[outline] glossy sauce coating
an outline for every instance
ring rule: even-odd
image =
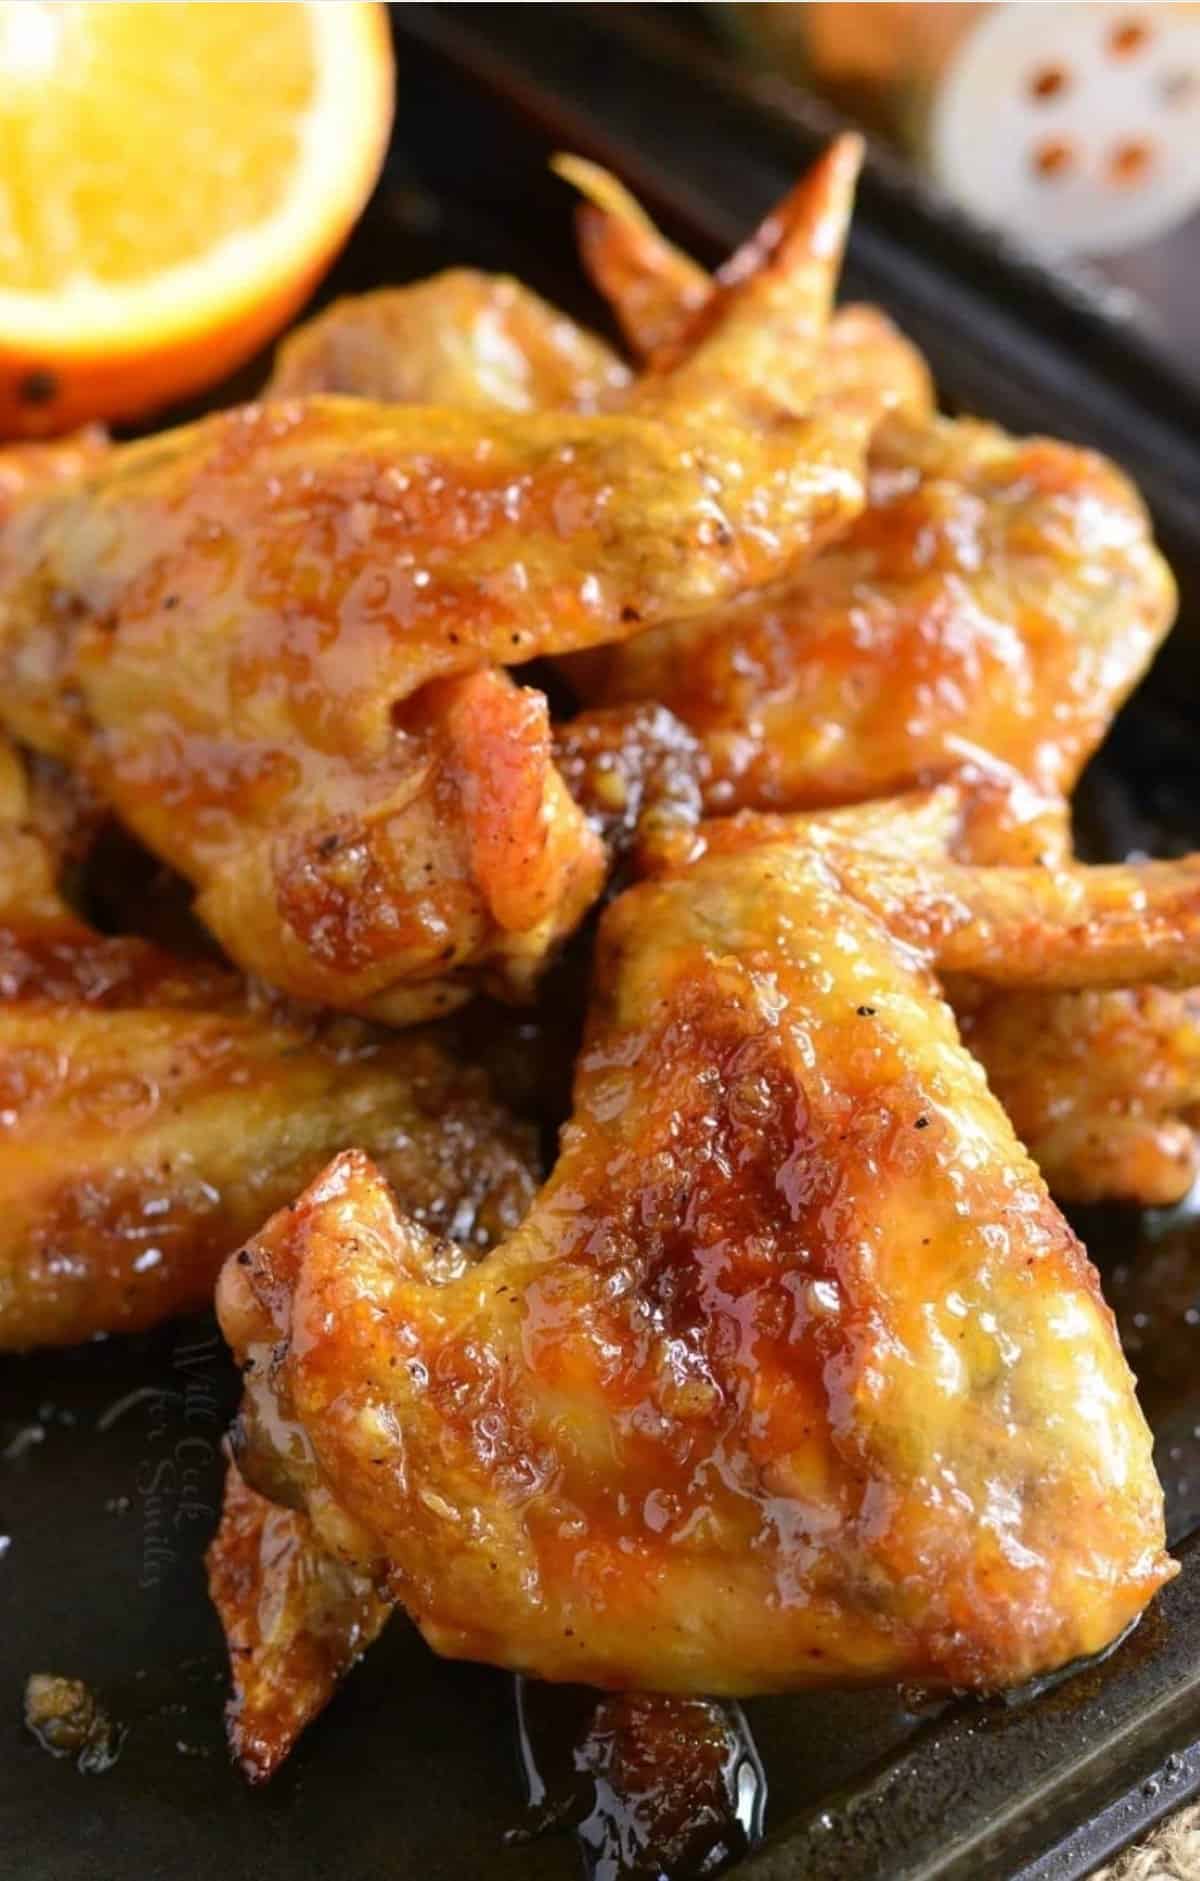
[[[799,814],[745,812],[694,827],[668,822],[641,844],[642,862],[661,868],[791,834],[827,850],[845,836],[853,849],[833,858],[852,891],[937,962],[967,1044],[1058,1199],[1168,1205],[1186,1194],[1195,1173],[1200,1094],[1194,930],[1195,878],[1191,862],[1099,871],[1072,863],[1065,803],[1044,799],[1004,772],[985,771],[936,788],[841,810]],[[1183,987],[1143,984],[1160,975]],[[960,864],[982,858],[988,866],[964,870]]]
[[[744,1714],[736,1703],[658,1693],[599,1693],[583,1688],[544,1685],[517,1679],[518,1744],[530,1803],[530,1835],[572,1827],[589,1881],[682,1881],[719,1874],[761,1839],[766,1797],[766,1778]]]
[[[207,1302],[221,1259],[344,1146],[368,1143],[413,1209],[479,1247],[518,1222],[533,1189],[534,1135],[491,1101],[484,1076],[460,1065],[450,1043],[427,1033],[392,1039],[363,1025],[274,1009],[217,962],[179,960],[143,939],[96,934],[57,896],[54,855],[29,823],[26,782],[16,761],[0,775],[0,906],[0,1349],[66,1343],[149,1325]]]
[[[340,299],[282,340],[268,390],[270,397],[291,398],[318,393],[345,394],[384,402],[520,412],[549,409],[598,410],[617,402],[630,382],[630,371],[607,346],[515,279],[454,268],[421,282]]]
[[[531,1140],[490,1105],[480,1078],[455,1066],[433,1038],[327,1037],[243,1011],[204,1011],[157,1004],[153,984],[139,1009],[127,984],[118,1003],[85,1003],[87,988],[76,988],[74,1001],[23,995],[0,1009],[0,1348],[73,1343],[100,1333],[134,1330],[206,1303],[222,1258],[346,1144],[368,1144],[412,1206],[440,1228],[483,1235],[486,1222],[515,1223],[530,1196]]]
[[[227,1471],[222,1516],[206,1557],[210,1593],[226,1634],[234,1690],[226,1712],[230,1748],[243,1771],[253,1783],[268,1780],[286,1759],[303,1730],[326,1705],[343,1676],[379,1634],[393,1609],[369,1578],[329,1549],[303,1509],[271,1500],[250,1486],[232,1460]],[[513,1123],[494,1125],[490,1194],[475,1201],[471,1157],[483,1153],[468,1138],[469,1112],[460,1100],[456,1111],[442,1108],[446,1163],[429,1181],[429,1200],[443,1211],[444,1252],[428,1271],[429,1283],[447,1284],[517,1224],[532,1189],[532,1141]],[[421,1193],[421,1172],[396,1166],[392,1172],[400,1181],[399,1193]],[[276,1471],[269,1484],[272,1493],[290,1498],[286,1476]],[[504,1159],[519,1148],[523,1160],[504,1181]],[[469,1073],[459,1073],[465,1084],[480,1082]],[[303,1434],[295,1431],[296,1443],[304,1450]],[[409,1101],[421,1095],[415,1083]]]
[[[233,1463],[228,1468],[220,1526],[206,1554],[210,1595],[221,1619],[229,1649],[234,1695],[226,1709],[230,1746],[243,1774],[255,1784],[271,1778],[305,1727],[323,1709],[342,1678],[382,1630],[393,1609],[369,1583],[321,1545],[305,1515],[270,1502],[247,1487]]]
[[[1045,792],[1067,792],[1172,622],[1176,595],[1137,496],[1117,471],[1092,454],[1046,440],[1015,441],[989,426],[941,419],[921,423],[893,416],[874,436],[866,512],[802,575],[767,597],[754,596],[696,622],[647,633],[625,648],[604,649],[573,670],[589,698],[607,703],[649,697],[667,706],[703,739],[710,771],[705,793],[713,809],[852,802],[945,773],[982,756],[1006,762]]]
[[[766,599],[755,598],[688,628],[650,634],[574,667],[590,697],[654,699],[675,711],[710,743],[712,807],[846,803],[904,786],[984,755],[1011,765],[1045,791],[1067,791],[1172,621],[1175,597],[1171,577],[1150,543],[1144,511],[1126,480],[1096,455],[1040,439],[1018,442],[987,426],[934,418],[931,380],[918,354],[871,308],[847,308],[831,324],[822,379],[836,397],[895,411],[873,440],[867,511],[803,580]],[[582,257],[642,359],[674,346],[713,292],[711,277],[663,238],[612,177],[573,159],[564,172],[591,197],[579,216]]]
[[[468,1275],[435,1290],[422,1281],[437,1245],[395,1210],[363,1158],[346,1157],[223,1272],[218,1299],[224,1331],[249,1370],[244,1462],[288,1478],[326,1540],[389,1587],[438,1650],[602,1686],[725,1692],[897,1677],[983,1688],[1012,1684],[1109,1643],[1169,1573],[1148,1436],[1096,1277],[957,1035],[928,976],[805,848],[779,841],[711,857],[617,899],[602,923],[596,999],[559,1164],[520,1230]],[[308,1461],[298,1470],[271,1432],[302,1429]]]
[[[16,509],[0,542],[0,711],[29,744],[79,763],[139,837],[199,887],[199,911],[237,962],[297,995],[403,1022],[451,1004],[464,969],[513,979],[518,989],[599,888],[601,852],[552,769],[545,718],[492,674],[481,739],[463,739],[421,695],[435,682],[483,685],[482,669],[608,639],[707,607],[801,560],[860,505],[864,426],[846,413],[811,412],[813,352],[825,324],[860,153],[853,138],[839,144],[762,232],[750,267],[707,305],[703,328],[631,389],[620,414],[498,413],[320,398],[246,408],[115,452],[96,476]],[[523,710],[532,742],[522,783],[501,753]],[[520,817],[507,838],[479,839],[508,818],[507,784],[520,789]],[[444,814],[446,793],[467,805],[466,829]]]
[[[1044,444],[1010,445],[1008,466],[982,428],[941,423],[922,441],[898,424],[876,438],[867,514],[793,593],[731,611],[715,628],[648,637],[644,646],[575,663],[581,685],[664,696],[695,723],[711,802],[822,802],[877,792],[986,754],[1027,769],[1043,784],[1066,791],[1171,620],[1172,585],[1135,521],[1136,505],[1096,459]],[[1188,996],[1165,990],[1023,996],[986,1002],[965,989],[972,1046],[1057,1196],[1167,1204],[1187,1193],[1198,1165],[1194,1125],[1200,1101]],[[713,291],[709,276],[661,236],[612,177],[572,160],[564,171],[589,197],[579,216],[581,254],[641,358],[669,343]],[[889,341],[875,309],[846,309],[831,322],[825,375],[840,388],[856,386],[929,427],[934,400],[917,354]],[[999,841],[973,860],[1026,860],[1028,853]],[[1051,826],[1047,857],[1062,860],[1070,848],[1055,843]],[[1107,512],[1110,544],[1092,565]]]

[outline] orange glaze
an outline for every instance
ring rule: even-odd
[[[737,1704],[667,1694],[610,1693],[517,1680],[517,1702],[520,1755],[529,1795],[528,1835],[572,1827],[588,1881],[613,1881],[617,1875],[654,1875],[676,1881],[721,1872],[761,1839],[768,1784],[745,1717]]]
[[[1060,1200],[1168,1206],[1186,1195],[1196,1172],[1196,1123],[1200,1115],[1200,996],[1194,986],[1200,967],[1192,939],[1197,885],[1193,863],[1101,872],[1072,865],[1064,802],[1042,799],[1012,778],[994,770],[903,796],[830,811],[786,814],[748,811],[695,825],[676,819],[653,831],[640,847],[640,861],[657,871],[775,840],[801,840],[825,852],[851,891],[884,914],[892,928],[947,967],[964,947],[971,957],[957,961],[974,979],[951,972],[945,986],[968,1045],[1053,1192]],[[993,866],[970,871],[927,866],[964,856]],[[1142,984],[1158,973],[1184,988]],[[623,708],[582,716],[603,721]],[[1018,988],[999,993],[989,980]]]
[[[629,370],[608,347],[516,280],[457,267],[420,282],[339,299],[281,342],[269,387],[270,397],[291,398],[318,393],[344,394],[386,402],[452,406],[460,409],[525,411],[564,408],[587,412],[613,405],[630,382]]]
[[[478,1075],[458,1070],[435,1039],[419,1034],[396,1041],[330,1035],[234,1010],[208,1012],[156,1004],[152,985],[145,1006],[132,1005],[128,986],[101,1006],[25,998],[0,1009],[0,1348],[73,1343],[101,1332],[133,1330],[205,1303],[222,1258],[347,1143],[369,1144],[396,1185],[429,1220],[483,1241],[517,1221],[530,1193],[530,1136],[491,1105]]]
[[[0,829],[0,1349],[63,1342],[144,1326],[207,1301],[220,1260],[345,1144],[369,1143],[391,1177],[424,1215],[479,1245],[516,1223],[531,1191],[532,1135],[490,1102],[483,1075],[457,1068],[451,1046],[425,1034],[392,1040],[358,1024],[272,1010],[226,967],[203,960],[181,961],[141,938],[98,935],[70,912],[54,891],[52,850],[34,831],[24,778],[16,765],[0,779],[7,816]]]
[[[663,696],[690,720],[704,747],[709,804],[831,802],[902,785],[991,752],[1066,791],[1169,623],[1173,599],[1169,577],[1146,543],[1136,504],[1097,460],[1052,444],[1015,445],[988,470],[985,432],[943,424],[922,440],[895,425],[876,438],[867,514],[785,594],[739,605],[709,626],[653,632],[634,647],[573,662],[584,692]],[[1058,1197],[1168,1205],[1186,1194],[1195,1175],[1200,1089],[1189,995],[1154,988],[991,998],[957,987],[954,1003],[969,1016],[971,1046]],[[578,163],[566,171],[590,199],[579,214],[583,261],[642,357],[670,342],[712,292],[708,276],[658,234],[612,178]],[[838,398],[854,393],[928,424],[934,405],[924,364],[873,308],[847,308],[832,320],[821,380]],[[989,831],[977,823],[970,850],[973,861],[1061,859],[1071,846],[1064,820],[1053,813],[1016,831],[1004,810]],[[1001,587],[985,577],[1003,550]]]
[[[243,1460],[301,1498],[323,1539],[388,1587],[439,1650],[596,1685],[724,1692],[896,1677],[983,1688],[1013,1684],[1110,1643],[1170,1573],[1149,1439],[1096,1277],[958,1036],[928,976],[804,845],[780,841],[709,858],[618,898],[602,922],[593,1012],[559,1164],[520,1229],[472,1271],[433,1287],[438,1244],[395,1210],[363,1157],[346,1157],[224,1269],[217,1297],[223,1329],[248,1369]],[[301,1430],[309,1462],[299,1471],[278,1432]]]
[[[703,740],[708,768],[706,795],[711,808],[797,807],[855,801],[940,775],[979,758],[1006,762],[1046,793],[1066,793],[1172,622],[1175,597],[1170,575],[1152,544],[1143,508],[1125,479],[1095,455],[1045,440],[1015,441],[982,424],[892,417],[872,444],[868,508],[835,545],[770,596],[749,596],[694,623],[654,630],[623,647],[601,649],[570,669],[588,699],[608,703],[651,698],[668,707]]]
[[[322,1547],[304,1514],[271,1504],[248,1487],[232,1463],[228,1468],[220,1527],[206,1554],[210,1595],[220,1616],[228,1644],[234,1693],[225,1713],[231,1749],[244,1775],[255,1784],[271,1777],[286,1758],[304,1727],[325,1707],[340,1680],[381,1631],[392,1610],[367,1582]]]
[[[856,414],[808,410],[861,151],[843,138],[768,223],[737,275],[706,307],[704,327],[629,390],[623,410],[609,415],[470,409],[320,397],[248,407],[115,451],[95,475],[15,507],[0,538],[0,712],[27,744],[79,764],[137,835],[199,888],[198,910],[237,962],[296,995],[402,1022],[447,1007],[477,978],[521,992],[600,887],[600,850],[554,770],[544,725],[490,668],[623,636],[646,624],[691,615],[794,566],[860,507],[865,426]],[[481,690],[437,718],[423,689],[473,676]],[[488,820],[513,811],[522,839],[500,856]],[[515,777],[509,736],[529,774]]]

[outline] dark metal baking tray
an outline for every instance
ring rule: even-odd
[[[564,1881],[578,1870],[569,1838],[505,1844],[521,1813],[510,1680],[486,1669],[440,1662],[399,1625],[376,1646],[267,1792],[251,1793],[227,1764],[220,1722],[226,1670],[218,1627],[205,1597],[201,1560],[220,1494],[219,1441],[237,1386],[210,1320],[135,1339],[4,1363],[0,1389],[0,1579],[6,1619],[0,1644],[0,1867],[22,1881],[379,1881],[399,1875],[427,1881]],[[1104,1661],[1019,1702],[923,1708],[915,1696],[889,1692],[756,1701],[748,1709],[770,1783],[767,1844],[740,1872],[767,1878],[1034,1877],[1071,1881],[1200,1788],[1200,1230],[1187,1217],[1100,1212],[1083,1223],[1143,1386],[1183,1571],[1137,1630]],[[567,143],[613,163],[703,256],[724,250],[791,179],[830,127],[826,115],[768,80],[749,79],[642,8],[464,7],[395,9],[401,90],[397,134],[385,178],[328,291],[416,277],[454,261],[509,269],[592,320],[601,319],[572,258],[568,193],[545,170],[548,149]],[[1141,480],[1185,589],[1183,626],[1090,774],[1082,799],[1092,839],[1115,849],[1200,843],[1200,668],[1189,623],[1200,619],[1200,395],[1145,340],[1088,295],[983,237],[877,156],[864,183],[846,290],[888,306],[931,356],[945,400],[1021,429],[1045,429],[1106,448]],[[130,1732],[116,1766],[96,1778],[47,1757],[21,1729],[20,1694],[28,1672],[57,1669],[92,1680]]]

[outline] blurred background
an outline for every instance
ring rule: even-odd
[[[1194,367],[1200,315],[1200,5],[1170,4],[920,4],[811,0],[806,4],[757,4],[749,2],[708,9],[708,22],[746,63],[774,80],[819,95],[873,132],[978,220],[994,224],[1046,253],[1060,267],[1095,272],[1113,289],[1122,310],[1156,328],[1183,362]]]

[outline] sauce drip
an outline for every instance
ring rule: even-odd
[[[762,1765],[741,1706],[727,1701],[642,1693],[601,1693],[584,1687],[548,1685],[518,1677],[516,1684],[518,1741],[530,1815],[529,1825],[515,1832],[516,1840],[568,1827],[575,1832],[589,1881],[685,1881],[719,1874],[754,1846],[762,1836],[767,1787]]]

